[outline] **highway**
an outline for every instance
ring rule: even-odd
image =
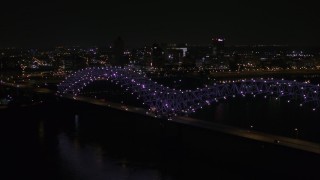
[[[268,70],[262,71],[252,71],[234,72],[211,72],[210,75],[211,77],[216,78],[231,78],[229,77],[236,78],[241,78],[250,77],[248,78],[256,77],[273,76],[273,77],[278,75],[285,76],[290,76],[295,75],[293,76],[314,75],[318,75],[320,74],[320,70],[316,69],[318,70],[284,70],[270,71],[272,70],[266,71]]]
[[[32,87],[28,84],[22,84],[12,83],[1,81],[0,80],[0,85],[11,87],[18,88],[23,88]]]
[[[211,122],[201,120],[183,116],[178,116],[170,119],[170,121],[177,123],[210,130],[244,138],[262,142],[269,143],[296,149],[310,152],[320,154],[320,144],[298,139],[281,136],[266,133],[245,129],[229,126]],[[66,96],[66,98],[75,100],[76,101],[84,102],[92,104],[120,110],[135,113],[152,117],[156,117],[156,115],[149,112],[145,109],[132,106],[127,106],[122,104],[109,102],[105,102],[91,98],[87,97],[78,97],[74,98],[71,96]]]
[[[193,126],[211,130],[227,134],[245,138],[253,140],[267,143],[271,143],[283,146],[301,150],[315,153],[320,154],[320,144],[302,140],[281,136],[266,133],[239,128],[220,124],[210,122],[196,119],[187,117],[183,117],[179,116],[180,117],[175,117],[171,120],[178,123],[179,123]]]

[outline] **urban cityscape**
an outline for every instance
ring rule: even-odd
[[[147,3],[118,2],[83,4],[64,3],[62,7],[54,3],[24,3],[15,9],[3,10],[3,23],[0,28],[0,114],[5,172],[0,175],[4,179],[120,179],[159,179],[167,180],[190,179],[319,179],[317,164],[320,160],[320,47],[318,34],[319,26],[308,23],[316,17],[317,12],[311,4],[298,5],[287,2],[271,2],[261,5],[253,3],[233,1],[232,5],[218,1],[214,10],[210,10],[207,3],[183,4],[176,2],[155,5]],[[82,23],[88,25],[87,29],[75,31]],[[113,7],[104,15],[102,5]],[[101,37],[101,28],[107,32],[112,35]],[[106,18],[111,22],[101,25],[100,21]],[[260,33],[258,40],[252,32]],[[274,11],[265,18],[266,12]],[[276,23],[278,30],[272,28]],[[292,28],[291,32],[283,30]],[[44,13],[42,18],[38,12]],[[241,20],[246,17],[248,22]],[[7,7],[13,7],[9,2]]]

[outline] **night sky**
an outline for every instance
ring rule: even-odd
[[[26,2],[2,2],[0,14],[0,47],[14,46],[19,47],[48,47],[60,45],[78,45],[85,46],[110,44],[117,36],[121,36],[129,48],[157,42],[185,42],[195,44],[208,44],[213,36],[225,36],[227,45],[258,44],[281,44],[311,46],[320,46],[320,13],[316,1],[308,2],[308,0],[300,1],[299,3],[287,0],[263,0],[259,1],[241,0],[226,0],[208,2],[200,0],[192,1],[169,1],[163,0],[145,2],[137,0],[126,1],[122,0],[112,1],[100,1],[92,0],[84,2],[70,1],[59,1]]]

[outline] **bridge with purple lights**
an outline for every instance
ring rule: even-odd
[[[278,98],[285,97],[288,102],[294,100],[300,103],[300,107],[307,103],[312,107],[314,111],[320,106],[320,86],[311,84],[306,82],[301,82],[284,80],[266,79],[268,80],[260,79],[241,80],[216,83],[202,88],[198,88],[194,90],[178,90],[166,87],[151,80],[142,72],[129,67],[119,68],[121,67],[93,67],[78,71],[68,76],[63,82],[58,85],[58,94],[62,96],[67,95],[71,95],[75,96],[79,95],[84,88],[95,81],[103,80],[107,80],[119,85],[126,90],[129,91],[149,107],[149,111],[164,116],[172,116],[182,114],[189,114],[194,112],[199,109],[217,102],[222,99],[226,99],[231,97],[251,95],[255,97],[256,95],[271,96]]]

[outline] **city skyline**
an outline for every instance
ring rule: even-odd
[[[176,0],[148,1],[138,0],[96,1],[78,1],[72,0],[40,1],[31,0],[22,2],[2,1],[0,15],[0,105],[1,131],[4,137],[2,162],[5,166],[5,172],[0,174],[1,179],[78,179],[89,180],[112,179],[157,179],[161,180],[228,179],[319,179],[319,168],[313,164],[320,162],[320,24],[318,18],[320,14],[317,3],[308,0],[297,2],[286,0],[260,0],[188,1]]]
[[[317,18],[319,14],[314,3],[305,1],[298,3],[287,1],[276,2],[278,1],[258,2],[229,0],[225,2],[217,2],[212,5],[205,2],[196,3],[179,1],[172,2],[162,1],[158,3],[144,2],[108,2],[100,3],[93,1],[86,3],[72,1],[66,2],[59,1],[51,2],[23,2],[18,5],[8,2],[4,5],[5,9],[1,12],[0,47],[51,47],[61,45],[79,45],[84,46],[110,44],[117,36],[121,36],[126,43],[127,47],[138,47],[156,42],[174,42],[181,43],[188,42],[192,44],[207,44],[212,37],[226,37],[226,45],[259,44],[278,44],[308,46],[319,46],[320,35],[317,33],[320,29]]]

